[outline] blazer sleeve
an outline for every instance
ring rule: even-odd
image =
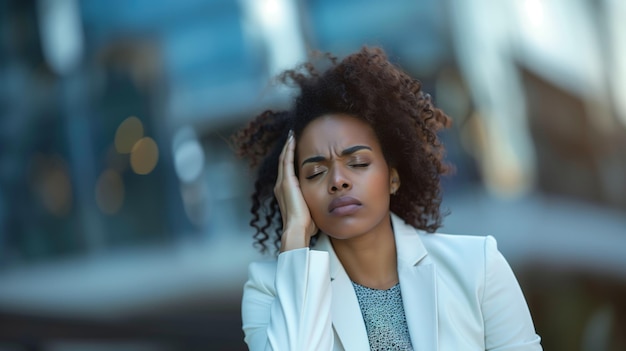
[[[528,351],[541,350],[540,337],[536,334],[531,316],[520,286],[509,264],[498,250],[496,240],[489,235],[485,241],[485,280],[482,301],[482,307],[485,335],[485,344],[486,350],[499,351]]]
[[[244,287],[242,306],[242,318],[245,341],[251,351],[268,350],[333,350],[333,336],[331,318],[331,292],[328,253],[302,248],[281,253],[278,257],[276,264],[252,263],[249,268],[249,278]]]

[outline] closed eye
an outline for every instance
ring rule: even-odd
[[[350,165],[353,167],[361,168],[368,167],[369,165],[369,163],[358,163],[360,164],[356,164]]]
[[[324,172],[319,172],[317,173],[316,173],[312,175],[306,177],[307,180],[310,180],[315,178],[323,173]]]

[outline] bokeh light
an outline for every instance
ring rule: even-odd
[[[127,154],[131,152],[135,143],[143,137],[144,130],[142,122],[138,118],[134,116],[130,116],[121,123],[117,129],[115,136],[115,142],[114,140],[116,151],[123,154]]]
[[[131,167],[135,173],[142,175],[148,175],[155,167],[158,162],[159,154],[158,147],[155,141],[149,137],[144,137],[135,143],[131,151],[130,160]]]
[[[172,146],[174,159],[174,165],[176,173],[181,181],[187,183],[194,181],[200,176],[204,168],[205,162],[205,154],[194,130],[189,126],[185,126],[177,131],[173,138]]]

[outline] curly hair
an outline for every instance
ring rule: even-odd
[[[359,51],[340,60],[329,54],[325,55],[331,66],[321,72],[310,62],[284,72],[278,78],[283,84],[294,84],[300,90],[291,109],[287,111],[266,111],[257,116],[245,127],[234,134],[232,138],[239,156],[249,158],[251,167],[258,167],[251,207],[252,219],[249,224],[257,230],[254,236],[256,246],[264,253],[268,250],[267,242],[272,236],[270,229],[274,229],[273,246],[278,251],[282,229],[282,218],[273,190],[277,177],[279,155],[287,138],[289,129],[293,131],[297,141],[306,126],[316,118],[328,114],[348,114],[366,121],[373,129],[380,143],[388,165],[397,169],[403,184],[390,201],[390,210],[415,228],[432,233],[441,226],[442,216],[440,211],[441,197],[440,176],[448,173],[451,168],[444,160],[445,150],[437,135],[439,130],[450,126],[451,120],[443,111],[435,107],[429,95],[422,91],[421,83],[390,62],[382,49],[364,47]]]

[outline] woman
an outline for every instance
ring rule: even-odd
[[[419,83],[390,63],[382,50],[364,48],[339,62],[330,56],[331,67],[321,73],[310,63],[282,75],[282,81],[295,83],[301,90],[291,111],[265,111],[234,136],[240,155],[250,157],[252,166],[259,165],[252,207],[256,244],[265,252],[272,241],[279,254],[275,260],[251,263],[242,303],[243,331],[250,350],[541,350],[540,339],[535,333],[531,317],[516,278],[491,237],[434,234],[442,222],[439,207],[441,201],[440,178],[448,169],[443,160],[444,149],[435,133],[450,123],[449,117],[435,107]]]

